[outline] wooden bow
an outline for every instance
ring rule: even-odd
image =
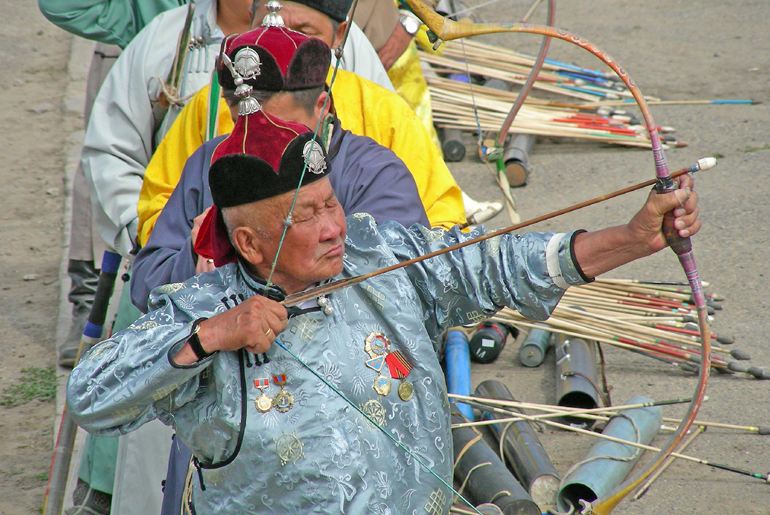
[[[650,137],[656,171],[656,190],[660,193],[670,192],[676,189],[667,165],[661,141],[647,104],[637,87],[626,71],[607,54],[587,40],[559,29],[529,24],[461,24],[444,18],[436,13],[421,0],[405,0],[414,12],[428,27],[436,47],[443,41],[485,34],[509,32],[538,34],[564,40],[580,47],[593,54],[613,70],[626,85],[640,108]],[[701,366],[697,389],[687,413],[676,432],[653,460],[643,470],[602,498],[590,503],[584,503],[582,513],[601,515],[610,514],[615,506],[656,470],[675,449],[690,427],[704,398],[710,369],[710,332],[707,320],[707,306],[689,237],[681,238],[673,225],[674,217],[672,212],[665,216],[663,228],[666,240],[677,255],[690,284],[697,309],[702,340]]]

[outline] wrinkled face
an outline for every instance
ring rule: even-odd
[[[300,4],[288,1],[281,1],[282,8],[278,13],[282,18],[286,27],[290,29],[321,40],[334,49],[337,42],[339,30],[335,32],[331,19],[326,15],[305,5]],[[265,7],[267,0],[260,0],[259,5],[256,10],[252,24],[252,27],[257,27],[261,24],[264,17],[268,12]]]
[[[288,230],[282,246],[273,278],[273,282],[281,286],[289,293],[300,291],[323,280],[334,277],[342,271],[346,225],[344,212],[333,191],[329,179],[325,178],[301,188],[292,214],[293,224]],[[266,278],[276,254],[283,230],[283,226],[281,222],[289,211],[294,193],[290,192],[277,197],[269,210],[273,213],[270,225],[264,228],[270,239],[261,243],[265,261],[257,267],[259,275]]]

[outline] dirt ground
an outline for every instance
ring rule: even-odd
[[[52,370],[55,364],[55,333],[59,299],[59,265],[62,254],[62,217],[65,194],[63,152],[65,140],[80,124],[76,117],[63,115],[62,100],[67,79],[66,69],[71,37],[52,25],[39,12],[35,1],[1,0],[0,5],[3,21],[0,31],[0,132],[3,143],[0,188],[0,386],[2,392],[26,376],[22,371],[35,368]],[[54,400],[34,400],[16,407],[0,406],[0,514],[32,514],[41,512],[52,451]]]
[[[753,365],[770,367],[768,308],[763,295],[769,288],[766,265],[770,260],[768,231],[770,182],[765,173],[770,160],[770,107],[770,10],[765,0],[665,0],[643,2],[574,0],[557,6],[556,25],[587,37],[618,60],[635,79],[643,93],[674,100],[751,98],[765,103],[757,106],[724,106],[702,105],[652,107],[658,124],[673,125],[690,147],[666,152],[673,169],[688,166],[701,157],[719,154],[720,166],[697,181],[705,227],[694,243],[703,275],[728,300],[717,318],[716,329],[735,335],[739,346],[753,355]],[[63,237],[65,147],[82,129],[82,120],[64,101],[71,37],[45,20],[31,1],[0,0],[0,134],[3,141],[0,203],[0,393],[29,377],[31,367],[50,370],[54,368]],[[533,174],[528,187],[514,192],[522,220],[653,177],[652,157],[646,152],[580,142],[540,138],[532,156]],[[0,514],[32,514],[41,512],[53,445],[54,401],[33,400],[14,407],[0,405]],[[620,504],[615,513],[717,514],[727,512],[760,515],[770,514],[770,490],[762,481],[700,466],[676,463],[640,501]],[[709,420],[749,425],[770,425],[770,384],[740,376],[714,376],[701,416]],[[608,373],[616,403],[638,393],[659,399],[692,394],[694,379],[679,372],[617,351],[608,351]],[[770,446],[765,437],[711,429],[689,449],[694,456],[766,474]],[[541,369],[525,370],[515,362],[515,348],[508,347],[494,366],[474,367],[473,385],[489,377],[505,379],[517,397],[536,402],[551,402],[553,357]],[[626,221],[643,199],[641,192],[574,215],[565,221],[543,223],[537,230],[583,227],[590,229]],[[499,197],[489,173],[472,156],[450,167],[463,188],[479,200]],[[547,432],[542,438],[560,473],[582,457],[593,442],[570,434]],[[614,272],[614,276],[654,279],[681,279],[674,258],[667,253]],[[505,1],[477,10],[488,21],[519,20],[532,2]],[[599,62],[564,43],[554,43],[549,57],[596,68]],[[534,53],[540,43],[537,36],[498,36],[493,41]],[[543,5],[531,21],[541,23],[546,13]],[[507,222],[500,216],[489,225],[500,228]],[[680,412],[673,408],[663,413],[671,417]]]

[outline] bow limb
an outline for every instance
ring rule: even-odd
[[[516,116],[523,105],[543,66],[550,43],[551,39],[549,36],[544,36],[541,46],[534,62],[532,69],[506,118],[501,126],[500,130],[496,139],[496,145],[501,148],[503,147],[510,128]],[[555,23],[555,0],[549,0],[548,6],[547,25],[552,27]]]
[[[677,188],[671,177],[657,129],[645,100],[634,82],[625,70],[608,55],[588,41],[565,31],[547,27],[528,24],[462,24],[443,18],[420,0],[406,0],[415,13],[423,20],[437,39],[436,45],[440,44],[440,40],[450,40],[477,35],[508,32],[540,34],[564,40],[583,48],[596,56],[612,69],[626,85],[640,108],[650,137],[656,171],[656,190],[660,193],[671,192]],[[639,473],[602,498],[584,505],[583,513],[601,515],[610,514],[616,505],[656,470],[674,450],[681,441],[693,422],[705,395],[710,367],[710,332],[707,321],[707,308],[697,267],[689,238],[681,238],[673,226],[673,214],[669,213],[664,219],[664,232],[667,241],[677,255],[690,284],[697,309],[702,340],[701,363],[698,385],[687,413],[676,432],[653,460]]]

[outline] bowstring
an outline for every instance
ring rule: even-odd
[[[478,138],[477,139],[477,146],[481,151],[483,148],[483,135],[478,112],[478,107],[475,98],[473,81],[470,73],[469,68],[464,39],[460,40],[465,68],[465,72],[469,85],[475,121],[476,122]]]
[[[309,151],[305,157],[299,183],[294,194],[289,212],[283,222],[284,226],[275,257],[272,263],[270,272],[265,287],[266,292],[271,288],[272,280],[277,264],[278,259],[288,230],[293,224],[292,215],[307,168],[311,153]],[[324,114],[331,98],[333,84],[334,84],[342,58],[338,58],[335,65],[329,87],[329,91],[324,101],[316,127],[313,133],[313,141],[315,141],[319,133],[324,120],[326,118]],[[347,40],[346,38],[340,45],[344,45]]]
[[[469,68],[464,39],[460,40],[464,64],[465,66],[465,74],[468,81],[473,109],[478,135],[477,145],[479,149],[483,149],[483,143],[482,132],[475,95],[473,87],[473,83]],[[451,12],[448,17],[456,19],[459,14],[473,10],[486,4],[481,4],[472,8],[457,12],[455,3],[453,0],[449,0]],[[498,0],[492,0],[491,2],[487,2],[487,4],[493,3]]]

